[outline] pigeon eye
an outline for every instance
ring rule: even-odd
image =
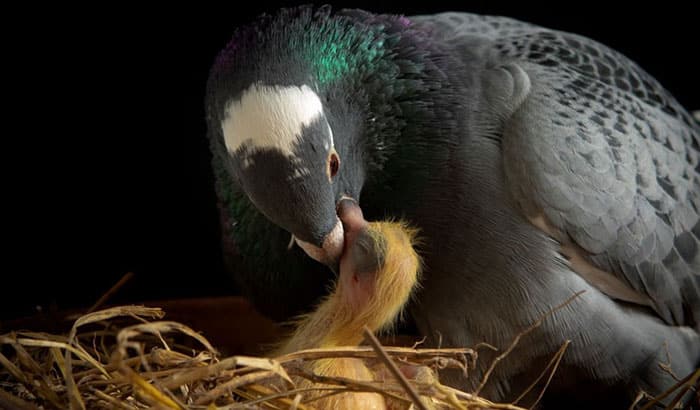
[[[335,150],[332,150],[329,156],[328,165],[328,169],[329,177],[332,178],[338,173],[340,162],[339,158]]]

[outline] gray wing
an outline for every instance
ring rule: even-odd
[[[431,26],[432,33],[436,39],[444,39],[471,34],[484,36],[494,39],[522,30],[538,30],[543,28],[532,24],[506,17],[482,15],[459,12],[445,12],[440,14],[411,16],[410,20],[415,23],[421,24],[426,23]]]
[[[594,41],[577,35],[553,31],[513,20],[453,13],[431,17],[418,17],[418,21],[431,23],[444,41],[460,43],[460,50],[468,49],[484,58],[483,90],[484,110],[494,112],[499,120],[507,183],[515,199],[527,215],[542,215],[586,252],[589,261],[599,269],[611,273],[642,295],[646,295],[661,318],[670,324],[698,327],[700,320],[700,177],[699,173],[700,127],[692,118],[658,82],[626,57]]]

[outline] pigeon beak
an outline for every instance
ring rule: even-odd
[[[332,230],[325,236],[321,247],[299,239],[295,237],[294,240],[309,256],[317,261],[327,265],[336,273],[338,273],[340,258],[343,252],[344,246],[344,231],[343,224],[339,218]]]
[[[328,233],[324,239],[321,247],[317,246],[294,237],[294,241],[312,258],[328,266],[334,273],[338,274],[340,266],[340,260],[343,254],[346,241],[355,237],[357,233],[366,227],[368,223],[364,219],[361,209],[358,204],[354,199],[347,196],[343,196],[336,207],[336,211],[338,216],[337,221],[333,229]]]

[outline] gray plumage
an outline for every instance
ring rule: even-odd
[[[336,102],[340,93],[331,88],[325,101],[329,128],[348,137],[356,161],[342,162],[349,155],[343,144],[338,147],[341,165],[338,182],[331,181],[335,198],[362,191],[360,204],[372,218],[387,215],[405,218],[421,229],[425,270],[421,291],[409,310],[421,333],[433,344],[447,346],[472,346],[484,341],[505,349],[517,334],[577,292],[586,292],[542,322],[496,369],[484,391],[491,399],[513,399],[539,375],[545,364],[567,340],[571,341],[550,391],[592,400],[610,399],[592,392],[619,394],[628,405],[641,389],[656,395],[676,382],[659,364],[670,362],[675,375],[686,376],[700,363],[700,157],[700,126],[656,80],[626,57],[590,39],[505,18],[456,13],[409,17],[415,51],[427,44],[436,54],[412,52],[395,58],[399,78],[411,80],[398,86],[380,83],[384,77],[368,74],[361,86],[369,90],[400,90],[423,86],[420,104],[402,105],[411,98],[397,97],[395,106],[384,97],[378,110],[371,95],[358,108]],[[227,83],[218,70],[210,78],[209,107],[213,146],[221,147],[220,122],[225,102],[237,97],[221,90]],[[457,373],[445,373],[446,380],[462,388],[473,389],[495,353],[484,352],[476,375],[466,381]],[[353,133],[376,129],[378,135],[397,135],[398,141],[384,140],[372,150],[369,136],[353,137]],[[346,126],[339,113],[355,113],[354,119],[371,118],[372,126]],[[425,67],[440,78],[421,79],[411,59],[425,58]],[[374,16],[352,10],[341,17],[374,22]],[[255,176],[235,174],[232,178],[255,182]],[[246,72],[244,84],[256,82],[256,76]],[[402,30],[393,19],[385,30]],[[368,143],[368,153],[356,152]],[[280,85],[302,81],[285,79]]]
[[[508,92],[518,101],[510,106],[493,107],[511,117],[505,121],[502,138],[506,181],[518,204],[528,216],[542,211],[554,225],[568,233],[578,245],[595,256],[599,266],[622,277],[639,292],[645,293],[653,300],[655,309],[669,325],[688,325],[700,319],[696,273],[700,271],[698,256],[698,210],[700,206],[700,186],[697,175],[699,130],[689,115],[652,77],[622,55],[580,36],[555,32],[501,18],[481,18],[471,15],[446,14],[426,21],[438,21],[442,30],[455,36],[442,41],[456,41],[464,48],[489,38],[495,57],[486,56],[486,64],[503,64],[504,73],[493,73],[497,78],[487,90],[489,100]],[[511,80],[513,89],[503,90]]]
[[[552,258],[556,248],[541,262],[541,251],[516,250],[516,233],[501,233],[489,243],[479,242],[489,261],[510,256],[526,259],[504,276],[529,282],[524,288],[534,292],[509,303],[500,317],[520,318],[522,306],[547,300],[547,304],[525,314],[531,321],[535,315],[578,289],[588,292],[544,332],[563,335],[562,339],[543,341],[542,351],[550,351],[566,337],[574,340],[567,360],[575,366],[585,364],[597,378],[624,380],[641,388],[656,390],[669,385],[673,380],[651,364],[647,374],[636,379],[634,366],[653,356],[664,361],[663,342],[668,343],[672,362],[681,374],[689,373],[700,356],[700,261],[698,257],[700,186],[698,171],[699,128],[692,118],[658,82],[626,57],[585,37],[550,30],[506,18],[453,13],[411,19],[432,28],[435,39],[452,45],[468,59],[480,62],[482,87],[475,109],[486,134],[491,133],[499,140],[500,151],[488,166],[501,169],[484,175],[488,185],[504,185],[498,199],[474,196],[474,201],[502,201],[513,218],[544,215],[552,225],[586,251],[587,256],[593,265],[616,276],[649,300],[658,317],[616,304],[596,292],[596,284],[586,283]],[[500,334],[507,326],[487,323],[495,319],[483,305],[464,316],[467,328],[483,318],[478,326],[498,328],[469,334],[468,343],[478,342],[472,335],[490,334],[504,342],[513,334]],[[538,232],[526,232],[520,241],[546,245]],[[534,340],[521,350],[528,356],[538,355]],[[443,325],[454,335],[464,323],[451,322]],[[517,369],[510,368],[501,373],[505,380]],[[508,283],[502,283],[505,295],[511,296]],[[565,332],[561,325],[572,326],[577,332]],[[447,311],[463,309],[461,305],[445,307]],[[535,288],[552,289],[540,295]],[[495,298],[498,305],[509,298]],[[458,295],[448,303],[459,303]]]

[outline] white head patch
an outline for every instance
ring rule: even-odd
[[[302,129],[323,115],[323,107],[320,99],[316,93],[305,84],[301,87],[293,86],[269,86],[254,84],[244,92],[239,100],[230,102],[227,106],[225,120],[221,123],[225,142],[228,151],[232,153],[244,146],[253,152],[262,149],[276,149],[286,156],[293,156],[293,150],[295,145],[301,137]],[[244,161],[244,166],[249,165],[248,161]]]

